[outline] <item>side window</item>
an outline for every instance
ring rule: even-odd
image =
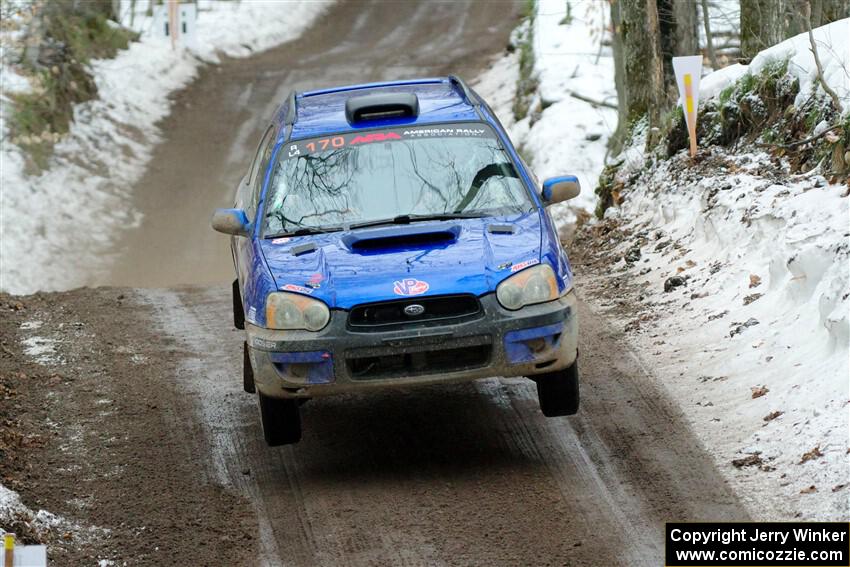
[[[250,219],[255,216],[261,192],[266,170],[275,145],[275,130],[274,126],[270,126],[266,132],[261,142],[254,160],[249,177],[248,182],[251,193],[251,196],[246,211]]]

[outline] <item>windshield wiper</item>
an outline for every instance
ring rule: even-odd
[[[313,227],[301,227],[292,231],[282,232],[264,236],[265,239],[270,239],[291,236],[300,236],[313,235],[339,231],[343,230],[343,226],[335,226]]]
[[[420,214],[397,215],[396,217],[356,223],[351,224],[346,228],[353,229],[395,224],[409,224],[415,222],[438,220],[446,220],[476,218],[482,218],[488,215],[483,213],[469,212],[460,212],[456,213]]]

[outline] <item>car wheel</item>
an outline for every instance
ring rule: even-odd
[[[234,324],[235,328],[242,330],[245,328],[245,317],[244,310],[240,293],[238,279],[235,279],[232,284],[232,294],[233,304]]]
[[[533,377],[537,385],[539,404],[542,412],[545,416],[550,417],[573,415],[577,413],[579,406],[579,381],[578,364],[576,360],[569,368]]]
[[[299,405],[297,399],[284,399],[268,397],[259,392],[258,397],[263,433],[266,443],[270,446],[277,446],[297,443],[301,438],[301,425]]]
[[[251,393],[255,393],[254,374],[250,359],[247,341],[243,341],[243,388],[245,392]]]

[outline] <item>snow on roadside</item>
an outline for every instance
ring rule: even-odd
[[[790,175],[771,166],[770,156],[757,152],[736,155],[713,147],[713,157],[701,168],[693,167],[684,153],[662,162],[630,183],[623,207],[608,214],[633,236],[614,249],[615,261],[600,274],[582,278],[580,293],[600,311],[618,317],[617,302],[641,305],[643,311],[636,321],[621,321],[638,329],[627,337],[686,416],[694,430],[755,519],[844,519],[848,518],[850,403],[848,388],[850,328],[848,314],[850,247],[846,187],[830,184],[820,175]],[[494,106],[517,144],[530,151],[533,168],[541,177],[580,170],[585,191],[592,192],[603,165],[605,141],[616,125],[615,111],[597,110],[567,95],[577,63],[582,95],[601,100],[613,95],[613,67],[609,58],[594,68],[593,17],[576,20],[569,26],[559,25],[564,3],[538,3],[535,49],[543,99],[559,99],[532,123],[508,121],[518,70],[513,54],[505,57],[480,78],[475,88],[490,100],[508,100]],[[821,56],[836,91],[847,93],[849,19],[815,30]],[[791,57],[790,72],[800,79],[801,91],[807,99],[814,87],[808,40],[797,37],[761,53],[748,68],[754,72],[778,57]],[[749,70],[736,64],[702,78],[703,99],[716,95]],[[620,171],[624,181],[640,172],[647,161],[640,140],[626,150],[627,166]],[[606,126],[601,140],[582,149],[578,132]],[[685,284],[664,292],[664,282],[677,275]],[[629,296],[614,278],[624,278],[638,290]],[[560,53],[552,46],[569,36],[567,53]],[[573,220],[563,212],[555,217],[561,224]]]
[[[83,527],[63,517],[55,515],[44,510],[35,511],[24,505],[18,493],[5,487],[0,483],[0,534],[4,533],[4,529],[15,534],[18,541],[35,540],[42,542],[47,542],[58,537],[71,538],[75,541],[86,541],[105,537],[110,530],[94,527]]]
[[[92,61],[91,67],[99,95],[98,99],[75,106],[72,129],[56,147],[47,170],[36,176],[25,176],[22,151],[8,139],[10,93],[32,91],[24,73],[11,60],[15,45],[22,41],[23,27],[0,32],[2,74],[3,78],[0,109],[0,290],[20,294],[43,290],[61,290],[86,285],[111,264],[111,242],[120,230],[138,225],[141,214],[130,209],[131,187],[142,175],[161,136],[157,123],[169,114],[169,94],[189,83],[203,64],[217,61],[219,52],[241,57],[294,39],[332,4],[327,1],[296,0],[289,2],[205,2],[197,21],[198,35],[191,49],[172,50],[169,41],[146,34],[112,59]]]
[[[639,287],[650,323],[636,322],[643,331],[628,334],[635,347],[648,358],[664,386],[680,404],[694,430],[757,519],[846,519],[849,499],[839,494],[850,475],[848,456],[848,339],[848,265],[850,257],[847,235],[848,203],[843,186],[828,184],[819,176],[774,180],[759,173],[770,161],[766,154],[725,155],[715,151],[717,163],[696,172],[683,154],[660,164],[634,181],[620,210],[612,214],[632,236],[612,252],[618,260],[611,268],[612,277],[626,277]],[[596,304],[605,305],[611,297],[603,282],[594,282]],[[731,462],[749,458],[749,463],[738,469]]]
[[[477,80],[475,87],[491,104],[508,130],[514,142],[530,159],[530,166],[541,180],[558,175],[573,174],[578,176],[582,187],[581,197],[553,208],[553,218],[562,226],[575,221],[575,208],[592,212],[597,200],[594,190],[607,153],[607,140],[617,127],[617,110],[576,99],[572,93],[600,102],[616,104],[613,55],[609,47],[599,48],[599,39],[607,24],[607,4],[598,2],[574,3],[567,22],[567,3],[561,0],[539,0],[536,4],[533,40],[536,73],[540,86],[529,116],[518,122],[513,121],[511,106],[515,94],[518,74],[518,54],[509,54],[501,59]]]
[[[758,74],[772,63],[788,61],[788,73],[799,81],[799,91],[794,103],[799,108],[811,95],[814,88],[820,89],[817,79],[817,71],[808,33],[803,33],[760,52],[748,65],[735,64],[701,78],[700,95],[703,100],[713,97],[747,73]],[[850,17],[820,27],[813,31],[820,61],[823,67],[824,78],[843,102],[846,112],[850,111],[850,71],[848,71],[848,59],[850,52]]]
[[[847,186],[830,183],[816,172],[791,176],[787,164],[759,150],[734,152],[717,147],[702,149],[702,158],[694,163],[683,152],[646,168],[645,157],[619,170],[617,179],[626,183],[624,204],[606,214],[629,237],[614,248],[609,281],[602,277],[587,286],[600,308],[613,306],[611,282],[622,277],[639,290],[625,299],[618,284],[617,299],[643,305],[644,312],[631,323],[630,341],[650,362],[668,392],[679,402],[696,433],[757,520],[841,520],[850,514],[848,433],[850,429],[850,323],[848,317],[850,290],[850,237]],[[800,80],[800,100],[807,100],[819,86],[813,81],[814,65],[807,36],[796,36],[759,54],[748,68],[738,65],[707,76],[701,93],[713,96],[747,72],[756,73],[771,61],[790,59],[788,71]],[[830,85],[847,101],[850,20],[843,20],[814,30]]]
[[[608,4],[603,2],[570,2],[571,9],[567,18],[568,3],[561,0],[537,0],[534,37],[535,68],[540,82],[539,91],[543,108],[538,121],[532,125],[523,146],[533,156],[531,165],[541,179],[564,174],[578,175],[582,188],[581,196],[573,201],[553,208],[553,217],[561,224],[574,221],[573,207],[593,212],[597,199],[594,192],[607,152],[607,141],[617,127],[617,110],[575,99],[574,94],[596,101],[616,105],[613,55],[610,47],[599,45],[608,27]]]

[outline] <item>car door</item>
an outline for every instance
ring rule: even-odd
[[[273,123],[266,130],[259,144],[253,160],[248,171],[241,181],[236,191],[235,207],[243,209],[254,227],[258,221],[256,217],[258,203],[269,160],[274,148],[276,136],[276,129]],[[252,245],[252,236],[246,237],[232,237],[231,242],[231,248],[244,303],[246,279],[255,261],[254,247]]]
[[[253,228],[263,221],[257,217],[257,210],[263,190],[263,185],[274,150],[277,133],[277,128],[273,124],[266,129],[244,183],[237,191],[238,207],[243,209]],[[256,311],[250,308],[251,299],[258,295],[255,285],[255,278],[249,277],[252,272],[265,269],[259,244],[255,243],[253,230],[251,235],[247,238],[234,238],[232,242],[234,261],[239,282],[239,288],[242,293],[242,305],[245,310],[245,318],[253,324]]]

